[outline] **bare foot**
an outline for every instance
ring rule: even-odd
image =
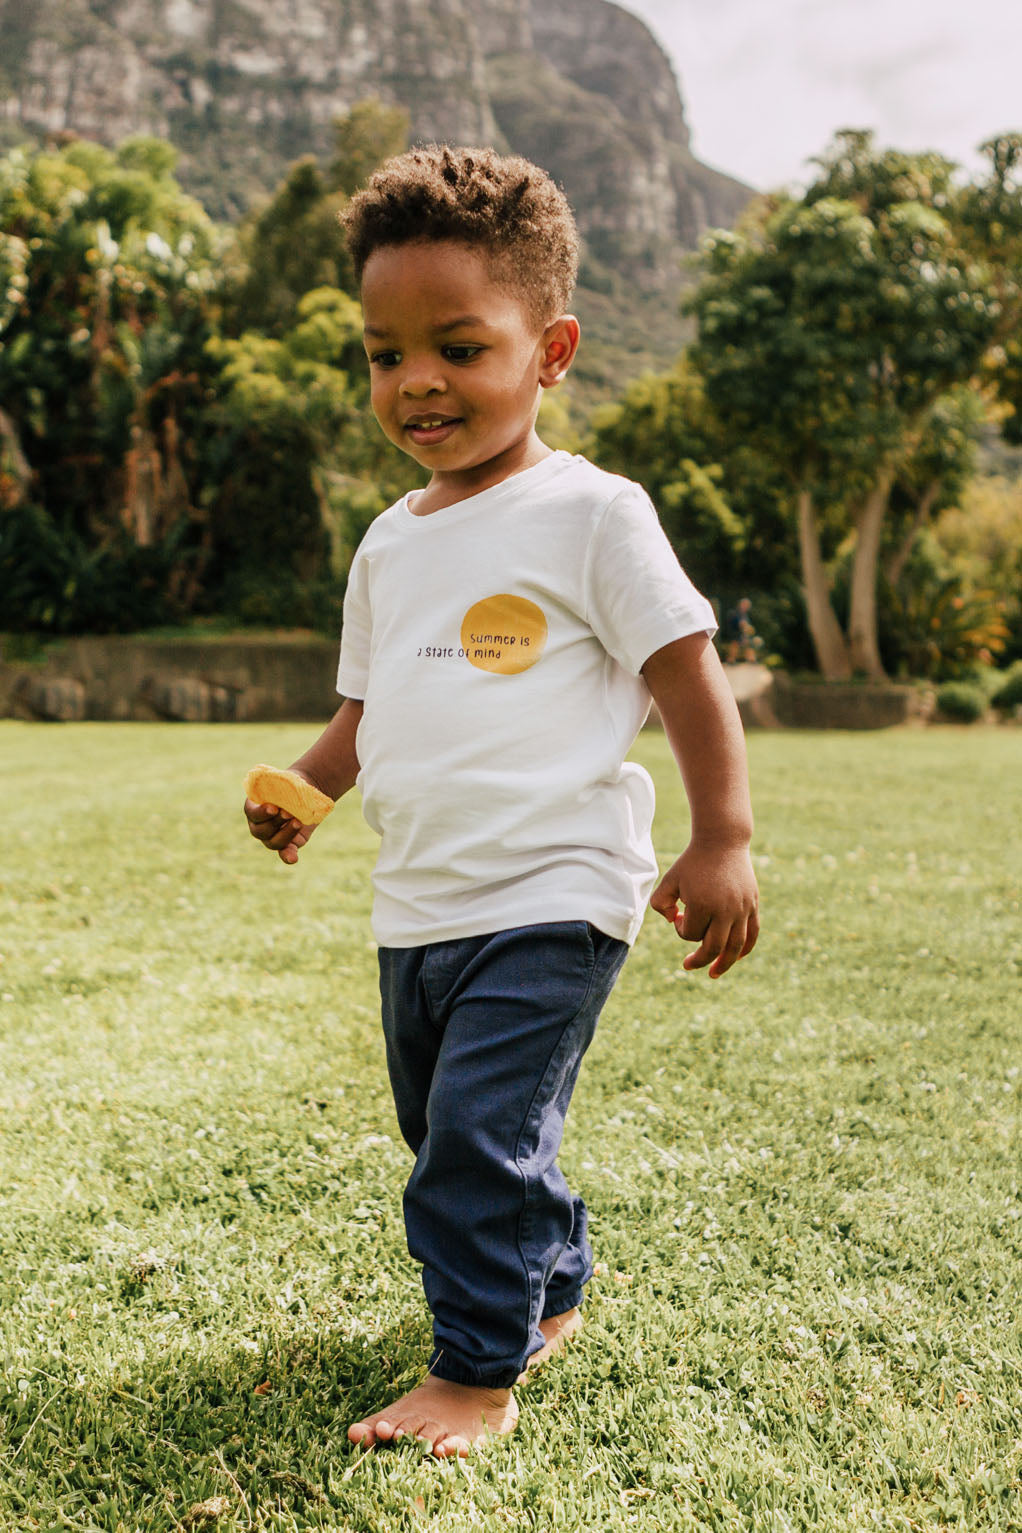
[[[576,1307],[562,1314],[539,1321],[539,1328],[545,1339],[545,1345],[529,1357],[526,1369],[518,1378],[517,1383],[526,1382],[529,1373],[563,1348],[572,1335],[582,1328],[583,1322],[580,1310]]]
[[[428,1441],[435,1456],[466,1456],[472,1443],[488,1434],[506,1434],[514,1428],[518,1420],[518,1408],[509,1389],[491,1389],[462,1385],[429,1375],[423,1383],[384,1409],[352,1425],[348,1430],[348,1440],[368,1447],[409,1436]]]

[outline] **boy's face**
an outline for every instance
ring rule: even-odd
[[[362,282],[365,346],[370,361],[372,407],[387,437],[440,480],[469,494],[520,470],[545,452],[534,431],[541,389],[558,381],[572,361],[578,326],[569,316],[542,327],[510,288],[497,281],[484,251],[453,241],[423,242],[377,248],[366,263]]]

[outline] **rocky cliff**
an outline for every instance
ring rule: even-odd
[[[652,291],[676,279],[678,249],[693,244],[707,224],[730,224],[750,194],[743,186],[699,164],[691,155],[683,109],[671,65],[642,20],[603,0],[296,0],[0,0],[0,145],[70,131],[111,143],[136,132],[164,136],[181,148],[181,177],[217,215],[234,215],[270,190],[288,163],[304,153],[329,154],[332,121],[369,94],[408,108],[415,139],[498,144],[524,153],[548,167],[569,193],[587,240],[592,282],[603,272],[625,274]]]

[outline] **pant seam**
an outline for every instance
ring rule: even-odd
[[[523,1248],[523,1225],[530,1208],[529,1181],[522,1164],[522,1143],[534,1115],[537,1100],[550,1072],[553,1061],[557,1056],[568,1030],[575,1024],[587,1005],[594,987],[598,963],[592,932],[586,923],[586,936],[590,957],[590,972],[585,992],[576,1010],[565,1024],[549,1056],[525,1115],[515,1146],[515,1164],[523,1183],[523,1197],[517,1225],[516,1241],[519,1257],[526,1275],[529,1299],[530,1330],[533,1314],[538,1318],[542,1305],[538,1302],[534,1291],[535,1280]]]

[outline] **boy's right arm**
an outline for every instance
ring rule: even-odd
[[[355,741],[364,706],[361,700],[345,699],[337,713],[317,741],[290,768],[332,799],[338,799],[355,784],[359,769]],[[276,806],[259,804],[246,798],[244,809],[251,835],[290,866],[297,862],[299,849],[307,843],[316,826],[304,825],[279,811]]]

